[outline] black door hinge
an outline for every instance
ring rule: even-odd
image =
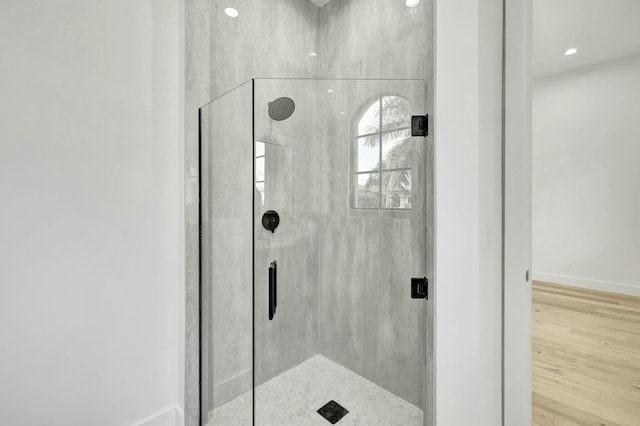
[[[411,278],[411,298],[416,299],[428,299],[428,279],[425,277],[421,278]]]
[[[428,136],[429,132],[428,119],[428,114],[423,116],[412,116],[411,121],[411,135],[415,137],[415,136],[424,137]]]

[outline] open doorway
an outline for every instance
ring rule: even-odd
[[[533,260],[531,370],[534,425],[640,425],[640,165],[640,5],[637,0],[618,0],[605,2],[597,0],[534,0],[533,5],[532,126],[532,256]]]

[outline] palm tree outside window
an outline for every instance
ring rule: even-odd
[[[353,151],[355,153],[352,163],[354,191],[352,207],[362,209],[411,209],[411,170],[412,150],[410,130],[410,112],[411,106],[408,100],[400,96],[390,95],[382,95],[371,105],[366,110],[358,122]]]

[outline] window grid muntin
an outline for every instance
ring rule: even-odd
[[[404,126],[396,128],[388,129],[383,130],[383,103],[382,101],[385,96],[381,94],[376,102],[378,104],[379,120],[379,131],[362,135],[356,134],[355,141],[362,138],[376,136],[378,137],[379,168],[367,171],[362,171],[358,170],[358,160],[359,148],[357,142],[355,145],[356,157],[352,163],[355,170],[354,177],[354,183],[355,189],[353,199],[353,208],[363,210],[410,210],[412,207],[404,208],[393,208],[384,207],[382,188],[382,174],[386,172],[390,173],[398,171],[411,171],[412,167],[387,169],[382,168],[383,164],[382,157],[382,139],[385,134],[406,130],[410,130],[411,126]],[[378,174],[378,208],[366,207],[360,207],[357,205],[358,195],[358,175],[365,174],[373,175],[374,173]],[[409,195],[405,198],[411,199],[413,195]],[[360,119],[365,115],[363,114]],[[371,106],[364,113],[370,108]]]
[[[380,132],[370,133],[369,134],[357,135],[356,138],[357,139],[374,136],[378,135],[382,136],[384,134],[391,133],[404,130],[410,130],[411,128],[407,126],[403,126],[405,127],[401,127],[390,129],[384,130]]]
[[[254,167],[256,170],[254,173],[256,177],[255,183],[255,187],[261,195],[261,206],[259,207],[264,207],[266,204],[266,193],[265,195],[266,186],[266,143],[261,141],[255,141],[255,144],[262,144],[264,147],[264,154],[261,155],[255,154]],[[263,163],[264,165],[263,175],[263,179],[261,180],[257,179],[257,161],[262,158],[265,159]],[[262,184],[262,192],[257,188]]]

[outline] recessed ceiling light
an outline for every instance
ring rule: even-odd
[[[565,56],[570,56],[576,54],[578,51],[578,49],[574,48],[568,48],[564,53]]]
[[[413,7],[417,6],[420,2],[420,0],[406,0],[406,6],[409,7]]]
[[[229,7],[230,8],[225,8],[224,12],[225,12],[226,15],[230,17],[235,18],[239,16],[239,13],[237,9]]]
[[[341,111],[340,114],[343,115],[346,113],[343,111]]]
[[[335,91],[332,89],[328,89],[328,93],[332,93]]]
[[[317,57],[317,53],[315,52],[310,52],[309,55],[311,57]]]

